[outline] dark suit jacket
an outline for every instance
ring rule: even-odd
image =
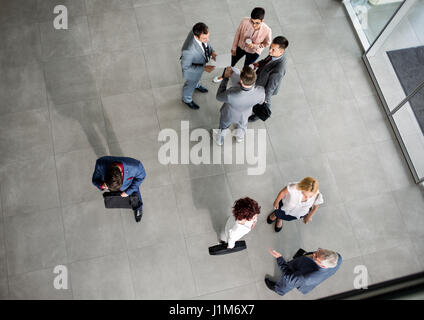
[[[257,70],[257,75],[256,86],[263,86],[265,89],[266,98],[265,99],[269,104],[270,102],[271,96],[277,94],[281,83],[281,81],[286,72],[286,68],[287,58],[285,51],[282,57],[275,61],[271,61],[267,63],[264,67]],[[266,59],[262,59],[264,60],[259,61],[259,66]]]
[[[123,183],[121,190],[126,192],[129,195],[137,191],[140,186],[146,175],[144,167],[140,161],[129,157],[123,157],[105,156],[97,159],[94,173],[93,172],[92,182],[98,189],[102,190],[100,187],[104,180],[106,171],[109,166],[114,162],[122,162],[124,170]]]
[[[334,274],[340,266],[342,262],[342,258],[340,254],[336,267],[332,268],[322,268],[315,263],[310,257],[302,256],[296,258],[289,262],[286,262],[283,257],[277,258],[277,263],[283,273],[282,278],[276,283],[275,290],[278,294],[283,295],[295,288],[304,294],[309,292],[322,282]]]

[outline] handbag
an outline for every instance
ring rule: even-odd
[[[263,102],[265,103],[255,105],[252,110],[253,114],[255,115],[263,121],[265,121],[270,117],[272,112],[271,111],[266,102]]]
[[[209,248],[209,254],[212,255],[221,255],[241,251],[247,248],[246,243],[246,242],[242,240],[240,241],[236,241],[235,244],[234,248],[230,249],[227,248],[228,244],[224,243],[210,247]]]

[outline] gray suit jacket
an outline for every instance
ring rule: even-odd
[[[257,77],[256,84],[265,87],[266,96],[265,100],[269,103],[272,95],[277,95],[282,79],[286,72],[286,68],[287,58],[286,53],[284,53],[281,59],[275,61],[271,61],[267,63],[264,67],[257,71]],[[259,64],[265,60],[264,59],[258,62]]]
[[[243,125],[247,124],[248,118],[252,113],[253,106],[259,103],[263,103],[265,98],[265,91],[263,87],[259,86],[255,86],[249,90],[246,90],[238,86],[227,89],[228,78],[224,78],[219,86],[216,97],[218,101],[224,102],[224,103],[220,110],[221,114],[221,122],[228,123],[239,123]]]
[[[204,70],[204,66],[206,63],[206,59],[202,49],[196,41],[195,41],[193,32],[190,31],[182,47],[181,60],[181,64],[183,75],[184,80],[199,81]],[[213,51],[212,47],[208,42],[206,50],[208,50],[210,56]]]

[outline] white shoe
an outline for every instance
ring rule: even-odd
[[[220,83],[223,79],[224,78],[218,79],[221,77],[216,76],[215,78],[214,76],[213,82],[216,83]]]
[[[236,137],[236,142],[238,143],[242,143],[244,140],[244,138]]]
[[[212,137],[214,141],[215,141],[218,146],[222,146],[223,142],[223,136],[221,134],[221,130],[213,129],[212,132]]]

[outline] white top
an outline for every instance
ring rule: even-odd
[[[306,201],[302,203],[303,196],[302,191],[296,188],[297,183],[290,183],[287,187],[288,192],[286,196],[282,199],[283,205],[281,209],[287,214],[295,217],[299,219],[309,213],[310,208],[314,205],[319,205],[324,203],[323,197],[318,189],[317,194],[310,198]]]
[[[245,235],[250,232],[253,224],[257,221],[257,217],[249,221],[247,221],[243,224],[239,223],[239,221],[236,221],[234,216],[230,216],[227,221],[225,228],[221,234],[221,240],[222,240],[228,243],[228,248],[234,248],[235,242],[242,238]]]

